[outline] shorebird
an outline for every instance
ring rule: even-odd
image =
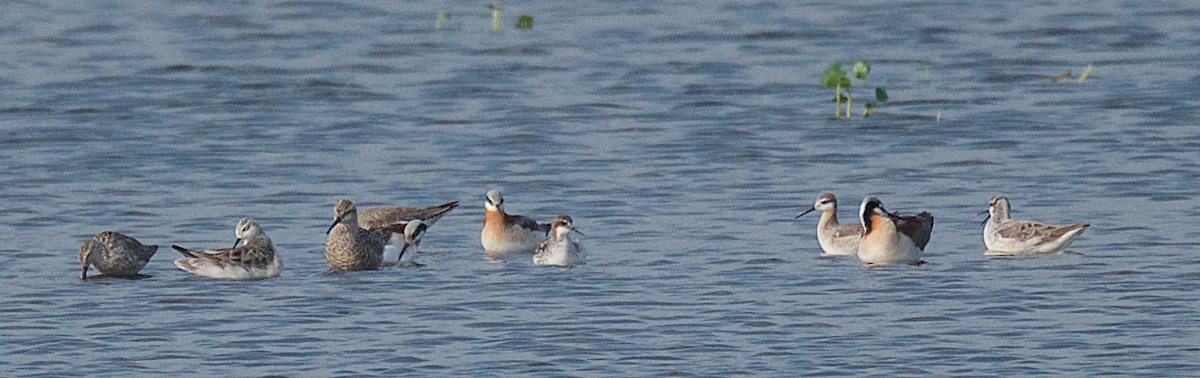
[[[385,246],[383,258],[386,263],[395,260],[397,265],[407,265],[422,266],[422,264],[413,262],[416,256],[419,245],[427,229],[426,225],[422,220],[416,219],[403,224],[403,232],[391,232],[393,241],[399,239],[400,247]],[[395,227],[398,225],[389,225],[389,227]]]
[[[272,243],[258,223],[249,218],[242,218],[237,225],[234,247],[211,250],[194,250],[172,244],[172,248],[184,255],[175,261],[175,265],[184,270],[205,277],[236,280],[250,280],[274,277],[281,273],[281,259],[276,253]]]
[[[873,265],[897,263],[920,264],[923,250],[929,241],[934,222],[933,216],[926,211],[911,217],[904,217],[888,212],[878,198],[868,196],[862,201],[859,214],[864,230],[863,237],[859,245],[857,255],[862,262]]]
[[[157,251],[158,245],[144,245],[134,238],[112,231],[103,231],[83,243],[79,250],[78,257],[82,268],[81,279],[87,279],[88,266],[93,266],[105,276],[120,277],[137,277],[139,272]]]
[[[503,254],[513,252],[533,252],[546,237],[550,227],[548,224],[539,224],[532,219],[524,216],[504,213],[503,198],[498,190],[491,190],[486,195],[484,226],[481,233],[481,243],[487,254]]]
[[[582,245],[568,236],[572,231],[583,235],[583,233],[574,228],[572,218],[567,215],[560,215],[551,222],[549,237],[539,245],[533,259],[535,265],[551,265],[565,267],[569,267],[586,264],[585,257]]]
[[[340,199],[336,204],[334,210],[334,222],[327,231],[328,237],[325,249],[325,257],[330,268],[336,270],[374,270],[379,268],[382,262],[384,239],[382,232],[378,230],[368,230],[360,227],[357,210],[354,204],[348,199]]]
[[[402,254],[401,249],[411,237],[404,232],[392,232],[393,229],[408,230],[402,226],[416,220],[420,226],[414,226],[413,232],[417,232],[416,227],[421,227],[420,233],[423,234],[425,230],[459,205],[458,200],[438,205],[422,208],[400,207],[380,207],[364,209],[358,215],[358,225],[362,228],[368,230],[379,230],[385,241],[383,262],[389,262],[403,257],[399,264],[409,264],[416,255],[416,245],[412,245],[411,253]]]
[[[813,211],[821,211],[822,215],[817,225],[817,239],[825,255],[852,256],[857,254],[859,244],[862,238],[863,226],[858,224],[839,224],[837,216],[837,200],[833,193],[822,193],[815,202],[812,208],[798,215],[797,219]]]
[[[1065,226],[1058,226],[1032,221],[1010,219],[1010,201],[1004,196],[998,195],[990,199],[988,212],[989,216],[984,221],[985,225],[983,231],[984,243],[988,250],[985,254],[990,255],[1005,255],[1051,253],[1061,252],[1090,225],[1086,223],[1082,223]]]

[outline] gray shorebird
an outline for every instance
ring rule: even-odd
[[[1033,221],[1010,219],[1010,201],[1004,196],[995,196],[990,199],[989,203],[988,218],[984,220],[983,238],[988,251],[984,254],[993,255],[1045,254],[1061,252],[1087,228],[1090,224],[1082,223],[1065,226],[1057,226]]]
[[[248,280],[263,279],[278,276],[281,271],[281,260],[274,249],[273,244],[258,223],[249,218],[242,218],[238,223],[235,233],[236,239],[233,247],[210,250],[195,250],[175,245],[171,246],[184,256],[176,260],[174,264],[181,269],[205,277],[235,280]]]
[[[382,265],[385,239],[384,232],[404,232],[405,223],[398,223],[371,230],[362,228],[359,224],[357,208],[349,199],[340,199],[336,204],[334,210],[334,222],[327,231],[328,237],[325,249],[325,257],[330,268],[336,270],[376,270]]]
[[[862,238],[863,228],[862,224],[842,224],[838,222],[837,213],[837,200],[833,193],[822,193],[815,202],[812,208],[798,215],[797,219],[813,211],[821,211],[822,215],[817,225],[817,239],[825,255],[844,256],[853,256],[857,254],[859,244]]]
[[[549,237],[539,245],[533,259],[535,265],[549,265],[565,267],[569,267],[586,264],[584,251],[582,245],[568,236],[572,231],[583,235],[583,233],[574,228],[572,218],[567,215],[560,215],[551,222]]]
[[[912,264],[920,264],[923,250],[929,241],[935,219],[929,212],[923,212],[913,217],[903,217],[887,211],[880,200],[874,197],[865,197],[860,207],[860,217],[864,230],[863,238],[859,244],[857,255],[862,262],[874,265],[899,263]]]
[[[362,228],[368,230],[378,230],[384,239],[384,253],[383,262],[388,263],[398,260],[400,265],[411,264],[416,255],[416,245],[411,245],[410,249],[402,247],[411,243],[415,235],[418,245],[420,238],[428,228],[459,205],[458,200],[438,205],[422,208],[400,207],[380,207],[364,209],[358,215],[358,225]],[[416,221],[411,232],[405,226]],[[405,232],[393,232],[396,228]]]
[[[102,231],[85,242],[79,249],[78,256],[82,268],[81,279],[87,279],[88,267],[93,266],[105,276],[118,277],[137,277],[139,272],[157,251],[158,245],[144,245],[134,238],[112,231]]]
[[[532,219],[524,216],[506,213],[504,209],[504,201],[499,190],[491,190],[486,195],[484,226],[481,233],[481,243],[487,254],[503,254],[513,252],[534,252],[542,241],[546,238],[551,225],[545,224],[540,224]]]

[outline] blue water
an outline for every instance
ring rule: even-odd
[[[0,230],[0,375],[390,376],[1073,375],[1190,376],[1200,367],[1200,233],[1189,220],[1200,210],[1200,119],[1199,5],[1183,2],[846,2],[670,3],[622,2],[502,4],[502,31],[492,32],[486,3],[419,2],[37,1],[6,2],[0,15]],[[931,211],[938,220],[922,266],[867,268],[850,258],[820,258],[812,216],[793,221],[824,190],[840,195],[844,222],[864,195],[880,196],[891,211]],[[321,253],[334,202],[344,196],[364,207],[464,202],[428,232],[417,259],[425,268],[329,273]],[[545,220],[566,212],[586,235],[589,264],[570,270],[533,267],[529,255],[489,262],[479,244],[484,194],[495,187],[504,190],[507,210]],[[196,278],[174,267],[171,243],[204,248],[229,246],[239,217],[258,219],[285,261],[282,276],[254,283]],[[979,213],[993,194],[1007,194],[1017,218],[1092,225],[1066,254],[1020,258],[984,258]],[[162,246],[139,280],[79,280],[76,250],[86,238],[108,228]],[[831,61],[871,60],[870,86],[886,86],[891,98],[869,118],[833,120],[832,92],[817,83],[819,74]],[[535,17],[532,31],[514,28],[519,13]],[[444,29],[433,28],[438,11],[454,14]],[[1074,81],[1089,63],[1096,67],[1084,83]],[[1047,79],[1068,70],[1075,76],[1054,84]],[[856,105],[870,93],[855,82]],[[933,62],[927,83],[919,59]]]

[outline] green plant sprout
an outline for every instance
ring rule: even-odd
[[[861,81],[863,87],[867,87],[867,77],[870,73],[871,67],[868,61],[860,59],[856,61],[852,70],[857,78]],[[869,101],[863,105],[863,116],[865,117],[870,116],[871,112],[876,105],[876,102],[882,103],[887,101],[888,97],[886,91],[883,87],[875,87],[874,91],[875,95],[875,101]],[[847,108],[847,112],[849,112],[851,108],[848,102]]]
[[[922,59],[917,61],[918,64],[924,68],[924,79],[927,83],[931,83],[931,68],[932,64],[931,60],[927,59]]]
[[[436,19],[435,24],[435,29],[442,29],[446,22],[450,21],[452,14],[448,12],[439,12]]]
[[[835,95],[833,101],[835,105],[835,119],[842,119],[843,109],[842,102],[845,101],[844,113],[846,118],[851,118],[853,96],[852,91],[852,82],[843,68],[841,62],[833,62],[822,73],[820,79],[822,84],[831,89],[835,89]],[[855,78],[859,79],[863,87],[868,87],[867,78],[872,68],[868,61],[860,59],[855,62],[851,70]],[[863,107],[863,116],[867,117],[878,103],[888,102],[888,96],[886,90],[882,87],[875,87],[875,101],[868,101]]]
[[[492,10],[492,28],[494,32],[499,32],[501,27],[500,18],[500,5],[497,3],[492,3],[488,5],[488,8]]]
[[[843,98],[842,93],[842,88],[845,87],[848,93],[851,83],[848,77],[846,77],[846,71],[841,68],[841,62],[833,62],[821,73],[821,82],[828,88],[835,90],[835,95],[833,101],[835,104],[835,119],[841,118],[841,114],[842,108],[841,103]],[[846,112],[849,118],[849,107],[847,107]]]
[[[533,26],[533,16],[525,14],[518,17],[516,25],[517,29],[524,30],[530,30]]]
[[[1077,83],[1083,83],[1089,75],[1090,75],[1094,68],[1094,64],[1088,64],[1090,65],[1086,66],[1077,80]]]
[[[887,102],[888,100],[888,96],[886,90],[882,87],[875,87],[875,97],[877,102],[882,103]],[[868,102],[864,105],[863,116],[868,117],[875,106],[876,102]]]

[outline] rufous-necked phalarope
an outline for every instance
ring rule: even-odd
[[[185,257],[176,260],[175,265],[184,270],[204,277],[238,280],[250,280],[274,277],[281,273],[281,259],[276,253],[271,241],[256,222],[249,218],[242,218],[237,225],[234,247],[211,250],[194,250],[175,245],[171,246]]]
[[[837,200],[833,193],[822,193],[815,202],[812,208],[798,215],[797,219],[813,211],[821,211],[822,215],[817,225],[817,239],[825,255],[846,256],[852,256],[857,254],[859,244],[862,238],[863,228],[861,224],[839,224],[837,216]]]
[[[539,245],[532,262],[537,265],[550,265],[564,267],[571,267],[586,264],[583,246],[578,242],[570,238],[569,233],[574,232],[584,235],[583,233],[574,228],[572,218],[567,215],[560,215],[551,222],[551,227],[548,238]]]
[[[358,223],[361,228],[368,230],[379,230],[385,240],[383,262],[389,264],[399,259],[399,265],[411,264],[416,255],[415,245],[405,253],[401,252],[407,240],[411,240],[411,236],[404,232],[391,232],[390,230],[398,228],[407,231],[407,229],[399,226],[405,226],[415,220],[420,222],[413,226],[412,232],[419,230],[421,235],[436,222],[459,205],[458,200],[442,204],[423,208],[399,207],[380,207],[364,209],[358,213]]]
[[[513,252],[534,252],[538,246],[547,236],[549,229],[549,224],[540,224],[530,218],[524,216],[505,213],[501,193],[497,190],[491,190],[486,195],[484,226],[481,233],[481,243],[487,254],[503,254]]]
[[[929,240],[934,222],[933,216],[926,211],[911,217],[902,217],[887,211],[878,198],[867,196],[860,206],[860,220],[864,228],[864,234],[858,249],[857,256],[862,262],[873,265],[898,263],[920,264],[923,251]]]
[[[79,250],[78,257],[82,268],[81,279],[86,279],[89,265],[94,267],[104,275],[112,277],[138,277],[140,271],[157,251],[158,245],[144,245],[134,238],[112,231],[103,231],[83,243]]]
[[[990,199],[988,213],[983,232],[984,241],[987,248],[986,255],[1005,255],[1055,253],[1062,251],[1090,225],[1083,223],[1066,226],[1056,226],[1038,222],[1010,219],[1010,201],[1004,196],[998,195]]]

